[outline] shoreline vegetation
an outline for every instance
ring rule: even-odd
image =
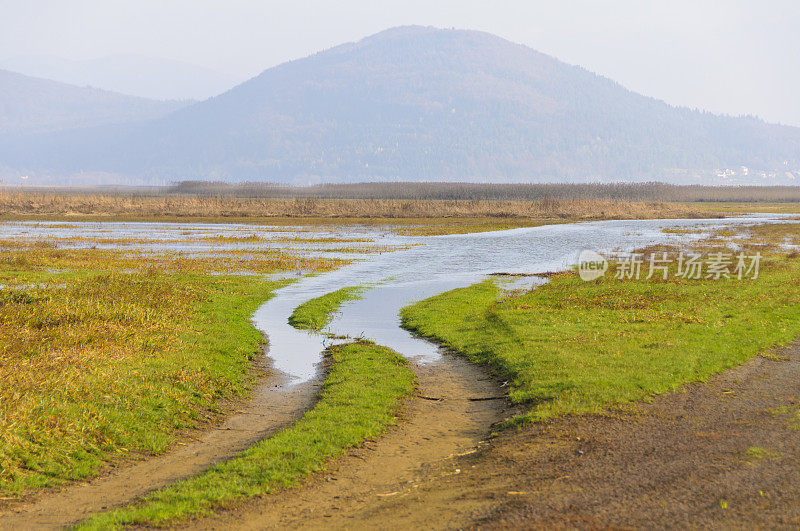
[[[329,460],[339,456],[345,450],[379,436],[396,421],[396,413],[415,387],[416,379],[405,358],[391,350],[368,341],[356,341],[331,347],[325,352],[326,372],[318,402],[300,420],[275,434],[258,442],[234,458],[217,464],[207,471],[154,492],[126,506],[109,512],[97,514],[77,526],[78,529],[106,529],[134,525],[169,525],[196,517],[207,516],[243,500],[295,486],[307,476],[325,469]],[[319,331],[328,323],[341,304],[359,297],[363,287],[346,287],[310,300],[297,307],[288,321],[297,330]]]
[[[706,380],[711,376],[796,339],[800,333],[800,261],[797,254],[777,247],[774,242],[797,242],[798,223],[746,228],[745,239],[736,240],[741,249],[766,252],[757,280],[662,278],[617,280],[605,277],[589,282],[582,281],[574,271],[556,274],[549,282],[524,294],[501,298],[499,289],[491,280],[447,292],[402,309],[402,326],[462,354],[474,363],[488,367],[510,382],[509,399],[527,410],[507,421],[506,425],[545,421],[562,415],[607,413],[612,408],[631,406],[656,394],[674,391],[687,383]],[[706,252],[730,252],[717,234],[695,245]],[[652,253],[679,250],[660,246],[642,251],[645,257]]]
[[[307,330],[318,332],[328,325],[339,308],[345,302],[359,299],[365,288],[356,286],[357,287],[346,287],[307,301],[295,308],[288,321],[290,325],[299,330]]]
[[[0,397],[0,494],[9,502],[29,492],[95,476],[111,463],[164,453],[185,429],[202,428],[226,415],[230,402],[244,399],[254,383],[253,360],[265,338],[249,321],[256,308],[290,280],[266,280],[262,274],[294,269],[298,263],[312,271],[326,271],[341,266],[342,261],[296,257],[268,252],[253,257],[219,256],[213,252],[188,258],[181,253],[140,254],[128,250],[60,249],[47,242],[1,240],[0,245]]]
[[[206,276],[211,273],[228,274],[238,274],[245,272],[256,275],[299,270],[318,272],[331,271],[350,262],[337,258],[320,258],[301,255],[297,253],[273,252],[253,253],[249,251],[241,252],[208,252],[191,256],[176,252],[147,253],[125,249],[61,248],[51,241],[39,240],[16,240],[0,238],[0,273],[16,271],[31,275],[37,272],[45,277],[47,271],[54,269],[77,271],[130,271],[145,272],[149,270],[166,272],[194,273]]]
[[[241,219],[274,220],[305,218],[312,220],[333,218],[337,220],[360,219],[403,220],[442,218],[494,218],[551,220],[564,219],[590,219],[616,217],[623,219],[659,216],[693,216],[691,209],[683,205],[661,201],[631,201],[584,198],[554,200],[547,198],[532,201],[516,200],[411,199],[283,198],[184,196],[154,196],[99,194],[70,194],[32,191],[0,193],[0,219],[7,220],[37,217],[67,219],[127,220],[144,219],[155,221],[163,219],[178,220],[185,218],[201,220],[237,220]]]
[[[282,226],[303,225],[382,225],[405,234],[419,236],[490,231],[557,223],[619,219],[697,218],[720,217],[754,212],[777,213],[800,213],[800,187],[746,187],[676,186],[660,184],[488,185],[457,183],[374,183],[296,187],[255,183],[237,185],[187,182],[164,188],[41,189],[31,188],[0,191],[0,221],[66,221],[240,223]]]
[[[251,313],[285,282],[271,282],[252,276],[211,276],[186,273],[171,274],[156,270],[128,273],[87,270],[60,272],[10,270],[0,264],[0,282],[7,287],[0,291],[0,350],[4,354],[0,370],[0,460],[3,464],[0,485],[3,496],[17,497],[31,490],[94,477],[109,462],[165,453],[181,430],[202,427],[225,413],[227,400],[244,398],[253,384],[252,362],[264,338],[250,323]]]
[[[142,500],[125,507],[92,516],[76,529],[110,529],[131,525],[148,525],[163,526],[211,514],[245,499],[270,493],[295,486],[311,474],[324,470],[327,462],[347,449],[379,436],[396,421],[396,414],[405,398],[413,392],[416,378],[404,358],[390,349],[363,341],[328,348],[326,352],[328,369],[317,404],[298,421],[274,435],[260,441],[235,458],[219,463],[200,475],[180,481],[148,495]]]

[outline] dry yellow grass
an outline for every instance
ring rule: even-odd
[[[0,239],[0,496],[94,475],[107,460],[122,456],[163,451],[171,443],[175,429],[193,425],[201,418],[199,411],[216,407],[220,400],[244,391],[249,360],[262,336],[248,322],[254,310],[280,282],[266,282],[258,276],[222,276],[208,273],[266,273],[291,270],[329,271],[348,262],[316,258],[267,249],[211,250],[198,254],[98,249],[59,249],[54,241]]]
[[[0,239],[0,268],[44,271],[53,268],[73,270],[89,269],[109,271],[145,271],[151,269],[170,271],[206,273],[238,273],[242,272],[266,274],[281,271],[330,271],[350,262],[334,258],[318,258],[297,254],[290,254],[278,251],[251,250],[247,249],[234,251],[211,251],[202,255],[177,253],[145,253],[128,250],[93,249],[59,249],[52,243],[41,241],[27,241]]]
[[[731,215],[753,213],[768,213],[791,214],[796,213],[800,214],[800,203],[796,202],[698,202],[696,203],[682,203],[685,207],[694,209],[700,212],[706,213],[725,214]]]
[[[0,193],[0,217],[7,219],[34,218],[57,219],[145,219],[258,220],[289,218],[294,222],[300,220],[336,219],[338,223],[356,219],[398,220],[460,218],[511,220],[566,220],[700,217],[700,210],[689,205],[663,202],[636,202],[586,199],[582,200],[495,201],[489,200],[403,200],[381,199],[292,199],[170,196],[166,197],[143,197],[116,195],[40,193],[27,191]]]

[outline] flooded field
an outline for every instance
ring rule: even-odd
[[[253,315],[256,326],[269,337],[269,354],[276,369],[292,377],[294,382],[306,382],[317,374],[322,352],[331,341],[327,335],[297,330],[288,324],[288,316],[301,303],[346,286],[364,286],[368,288],[360,299],[346,303],[324,332],[332,335],[368,339],[422,362],[439,359],[439,347],[400,328],[398,311],[409,304],[457,287],[468,286],[494,273],[533,274],[562,270],[574,264],[580,250],[623,251],[658,243],[679,243],[687,241],[686,229],[711,232],[725,227],[768,222],[780,222],[789,216],[773,215],[703,220],[644,220],[604,221],[534,227],[472,234],[418,237],[398,234],[389,227],[277,227],[229,224],[12,222],[0,224],[0,240],[21,241],[46,241],[60,248],[103,248],[143,254],[174,253],[193,256],[224,255],[230,253],[251,253],[286,252],[352,260],[351,264],[324,274],[306,275],[278,292]],[[298,277],[303,270],[271,274],[270,279]],[[516,288],[541,280],[515,277]]]
[[[238,470],[253,470],[244,476],[255,493],[268,493],[273,486],[258,479],[285,469],[286,455],[298,457],[297,471],[279,481],[292,485],[329,460],[328,442],[348,437],[342,447],[367,455],[344,461],[335,481],[309,495],[305,487],[269,497],[260,510],[225,513],[218,526],[311,524],[307,515],[338,511],[343,498],[349,499],[347,513],[370,512],[375,495],[413,492],[414,482],[459,473],[453,456],[470,455],[488,446],[487,435],[534,409],[521,393],[543,394],[537,382],[549,382],[547,366],[567,371],[551,378],[562,394],[541,404],[593,404],[607,394],[624,403],[664,389],[650,375],[685,383],[704,377],[701,357],[720,371],[738,355],[728,352],[756,340],[765,345],[779,344],[791,324],[792,275],[767,267],[759,283],[668,283],[628,281],[585,284],[576,275],[558,276],[541,288],[551,273],[573,267],[581,251],[624,252],[660,244],[697,249],[739,248],[751,252],[786,253],[797,243],[797,225],[789,215],[758,215],[724,219],[595,221],[466,234],[417,236],[393,225],[349,226],[278,226],[242,224],[95,222],[9,222],[0,224],[0,251],[7,269],[0,283],[7,333],[18,357],[6,365],[5,386],[30,399],[27,409],[8,399],[5,406],[20,426],[54,426],[35,401],[47,400],[53,409],[83,407],[81,417],[119,418],[120,411],[130,412],[120,433],[143,433],[145,442],[156,440],[137,461],[95,481],[75,485],[4,514],[0,505],[0,527],[18,522],[68,526],[90,517],[91,522],[135,521],[151,509],[130,504],[151,491],[170,512],[194,497],[230,504],[241,497]],[[741,312],[719,307],[732,301],[769,301],[750,310],[758,323],[779,322],[753,335],[728,340],[715,329],[741,334]],[[172,432],[143,417],[164,410],[164,403],[180,405],[165,418],[202,429],[188,444],[170,445]],[[471,347],[515,359],[517,374],[502,365],[499,379],[468,351]],[[69,451],[81,442],[58,434],[57,443],[32,449],[36,456]],[[226,420],[218,427],[196,422],[191,412],[208,407]],[[215,395],[234,399],[247,377],[253,386],[246,399],[220,410]],[[15,492],[14,477],[33,484],[39,477],[29,470],[5,477],[8,492]],[[407,327],[451,346],[456,356],[400,326],[401,309]],[[514,473],[507,473],[497,491],[518,490]],[[387,407],[379,423],[370,417],[376,397]],[[452,324],[457,333],[469,334],[459,346],[446,337]],[[582,313],[582,305],[609,305],[614,311]],[[660,313],[650,308],[652,300],[676,305]],[[385,371],[404,375],[404,387],[392,392],[396,380]],[[87,423],[72,430],[81,438],[95,426]],[[64,460],[63,477],[82,464]],[[324,320],[308,320],[319,307],[327,308]],[[614,355],[598,365],[597,353],[606,349]],[[552,307],[533,300],[539,297],[559,299]],[[686,336],[706,340],[682,348]],[[355,432],[358,426],[379,426],[375,432]],[[441,510],[434,502],[418,514]],[[472,285],[427,301],[436,294]],[[23,370],[29,358],[40,364]],[[264,335],[269,345],[257,354]],[[203,488],[214,483],[214,498]],[[93,457],[98,468],[107,456]],[[491,276],[497,286],[480,282]]]

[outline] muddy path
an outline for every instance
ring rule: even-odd
[[[578,416],[506,431],[486,442],[481,442],[492,420],[504,415],[501,401],[463,401],[479,392],[491,397],[497,386],[459,359],[445,383],[438,374],[422,375],[422,394],[452,397],[441,402],[416,398],[406,412],[407,420],[382,439],[341,459],[327,472],[301,488],[256,500],[212,519],[193,522],[189,527],[212,529],[243,528],[390,528],[565,528],[797,528],[800,523],[800,344],[795,344],[767,357],[757,357],[712,379],[605,416]]]
[[[776,357],[757,357],[704,383],[692,384],[679,391],[654,398],[652,402],[602,416],[578,416],[501,432],[473,453],[449,458],[425,437],[442,436],[437,404],[419,400],[412,405],[408,422],[377,443],[342,460],[337,468],[304,488],[263,499],[213,520],[193,524],[208,528],[276,528],[280,526],[350,528],[530,528],[798,528],[800,520],[800,343],[775,352]],[[471,435],[462,438],[464,448],[479,439],[477,425]],[[460,408],[462,415],[475,404]],[[415,468],[414,459],[426,464]]]
[[[507,416],[506,403],[498,383],[481,369],[456,356],[445,354],[439,361],[416,366],[419,388],[418,395],[409,400],[403,410],[401,421],[384,436],[357,449],[334,461],[326,473],[313,478],[301,487],[250,501],[235,510],[224,512],[214,518],[192,521],[187,528],[224,529],[351,527],[355,526],[396,527],[396,522],[385,520],[387,507],[394,506],[397,500],[415,495],[421,483],[438,477],[459,475],[457,456],[472,453],[482,445],[496,422]],[[403,524],[431,527],[431,512],[416,515],[404,514]],[[470,503],[457,503],[456,512],[464,510],[462,517],[471,513],[474,505]]]
[[[214,463],[230,458],[256,442],[301,417],[315,403],[320,379],[294,385],[288,384],[286,376],[266,368],[267,374],[259,380],[250,400],[242,404],[218,426],[193,434],[192,438],[180,441],[173,450],[164,455],[118,466],[109,473],[84,483],[69,485],[58,491],[42,493],[25,503],[10,506],[0,511],[0,529],[60,528],[78,522],[93,513],[123,505],[149,492],[201,472]]]
[[[416,365],[420,392],[403,408],[401,421],[379,440],[367,444],[334,461],[326,473],[315,476],[299,488],[253,500],[213,518],[189,522],[188,528],[220,529],[303,528],[345,528],[582,527],[674,528],[679,527],[742,528],[795,528],[800,525],[800,343],[754,359],[712,379],[605,416],[576,416],[503,432],[487,441],[493,423],[510,414],[497,382],[459,357],[445,355],[439,363]],[[206,467],[199,464],[227,457],[273,431],[277,423],[289,423],[311,405],[313,390],[278,396],[279,388],[264,389],[265,395],[256,398],[248,411],[234,416],[221,428],[167,456],[136,464],[97,481],[65,489],[0,518],[0,528],[57,527],[80,519],[88,513],[118,504]],[[236,444],[214,445],[217,437],[238,437]]]

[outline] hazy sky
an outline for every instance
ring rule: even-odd
[[[397,25],[417,24],[485,30],[609,77],[633,90],[677,104],[733,114],[756,114],[768,120],[800,125],[800,0],[608,0],[510,1],[496,0],[386,0],[288,1],[226,0],[0,0],[0,58],[31,54],[49,54],[71,59],[87,59],[120,53],[177,59],[235,74],[243,80],[271,66]]]

